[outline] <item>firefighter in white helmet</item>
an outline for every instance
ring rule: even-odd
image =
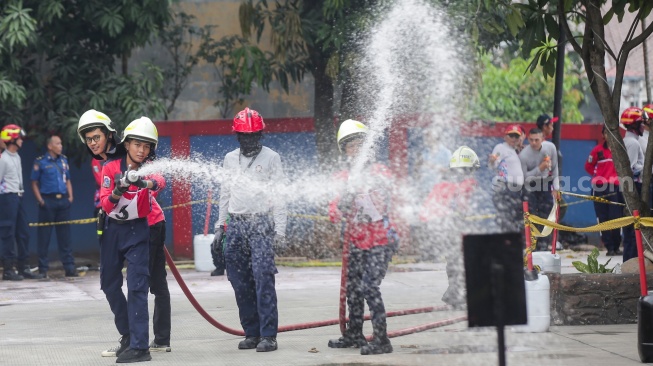
[[[95,208],[94,213],[94,217],[98,217],[100,210],[100,201],[99,194],[102,181],[101,171],[104,164],[108,158],[116,156],[123,156],[125,152],[123,144],[119,144],[119,137],[114,125],[110,118],[105,114],[96,110],[92,109],[83,113],[79,120],[78,125],[77,132],[81,140],[85,145],[89,154],[94,158],[91,161],[92,169],[96,184],[96,190],[94,200]]]
[[[126,151],[125,156],[108,161],[102,168],[103,181],[100,196],[102,208],[107,216],[101,240],[101,255],[100,282],[114,316],[114,320],[118,331],[122,336],[120,344],[115,353],[118,363],[140,362],[150,360],[148,301],[148,294],[150,279],[150,233],[149,220],[154,210],[161,211],[152,196],[165,184],[163,178],[157,175],[142,177],[136,172],[144,163],[153,158],[158,140],[158,134],[155,126],[149,118],[142,117],[131,122],[124,130],[122,142]],[[127,278],[128,300],[122,291],[123,279],[122,270],[126,260],[128,264]]]
[[[349,249],[346,290],[349,313],[349,319],[346,332],[338,339],[329,340],[328,346],[332,348],[341,348],[360,347],[362,355],[391,353],[393,349],[387,334],[386,312],[379,286],[385,276],[389,262],[396,249],[396,236],[390,225],[389,210],[391,195],[392,176],[388,168],[380,163],[364,164],[361,172],[350,172],[353,161],[359,157],[361,146],[368,132],[368,128],[362,122],[347,120],[341,124],[337,135],[338,147],[345,158],[347,167],[335,175],[336,180],[347,185],[347,189],[331,202],[329,208],[330,219],[335,223],[345,222],[344,241],[343,245]],[[363,333],[363,327],[365,300],[370,309],[373,332],[373,340],[368,344]]]
[[[464,287],[464,272],[462,250],[462,234],[470,231],[471,222],[466,222],[464,217],[473,214],[474,208],[471,199],[478,184],[473,175],[480,166],[478,155],[468,146],[461,146],[453,152],[449,165],[449,173],[446,180],[435,185],[423,205],[420,215],[420,220],[426,223],[432,235],[433,240],[431,250],[444,254],[447,262],[446,270],[448,277],[449,285],[442,298],[444,302],[456,308],[463,307],[466,303]]]
[[[165,216],[154,196],[163,188],[163,184],[158,190],[153,192],[152,210],[148,218],[148,223],[150,227],[149,263],[150,277],[150,290],[155,296],[155,301],[153,321],[154,339],[150,344],[150,351],[170,351],[171,313],[170,296],[166,278],[167,274],[165,268],[165,255],[163,249],[165,238]],[[86,145],[89,154],[93,157],[92,166],[97,186],[95,203],[96,207],[95,215],[98,219],[98,234],[102,233],[104,225],[104,215],[100,207],[100,188],[103,182],[102,167],[108,159],[114,159],[124,157],[126,153],[124,145],[120,143],[117,130],[109,117],[103,113],[92,109],[85,112],[80,118],[77,131],[81,139]],[[102,352],[102,357],[116,357],[123,344],[129,344],[129,337],[125,337],[123,342]],[[155,137],[150,130],[151,140]]]

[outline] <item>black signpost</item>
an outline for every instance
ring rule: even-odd
[[[498,339],[498,354],[500,366],[506,366],[504,326],[509,325],[521,325],[527,323],[526,303],[522,251],[524,247],[521,233],[508,233],[506,234],[468,235],[463,238],[463,247],[466,276],[468,319],[469,327],[477,327],[496,326]]]

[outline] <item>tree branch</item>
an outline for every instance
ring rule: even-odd
[[[640,10],[629,28],[628,32],[625,38],[623,43],[626,44],[631,40],[633,36],[638,23],[639,23],[639,16],[641,13],[641,8]],[[619,53],[619,58],[621,58],[624,53],[630,51],[628,49],[627,51],[623,45]],[[626,58],[628,57],[626,53]]]
[[[611,49],[609,45],[606,43],[601,35],[595,33],[595,35],[600,41],[603,46],[604,50],[615,60],[615,63],[617,61],[617,57]]]
[[[624,52],[630,52],[633,48],[642,43],[652,34],[653,34],[653,23],[652,23],[647,26],[647,27],[640,35],[625,43],[623,47],[622,48]]]

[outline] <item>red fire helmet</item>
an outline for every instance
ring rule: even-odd
[[[24,138],[26,135],[25,131],[19,126],[14,124],[10,124],[3,127],[0,131],[0,140],[7,142],[12,141],[20,138]]]
[[[653,103],[649,103],[643,107],[643,111],[647,114],[649,121],[649,123],[652,118],[653,120]]]
[[[256,111],[252,109],[246,108],[236,115],[233,120],[233,124],[232,128],[234,132],[249,133],[253,133],[261,131],[265,128],[265,124],[263,119],[261,115]]]
[[[643,122],[644,118],[644,114],[643,110],[637,107],[630,107],[625,109],[621,115],[620,122],[622,124],[625,126],[633,124],[637,122]]]

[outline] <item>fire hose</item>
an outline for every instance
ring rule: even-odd
[[[215,319],[202,307],[191,292],[183,279],[167,249],[164,247],[167,262],[173,275],[177,281],[185,295],[200,315],[212,325],[222,331],[237,336],[245,336],[244,331],[226,326]],[[277,329],[279,333],[284,332],[328,326],[339,324],[342,332],[348,319],[344,315],[341,310],[341,318],[282,326]],[[456,317],[418,326],[408,328],[387,333],[389,337],[395,337],[435,328],[452,324],[466,320],[466,317]],[[391,317],[431,312],[450,309],[448,306],[439,306],[435,307],[426,307],[387,312],[387,317]],[[344,309],[343,303],[343,288],[341,285],[341,308]],[[370,316],[366,315],[364,320],[370,320]],[[345,283],[346,277],[340,283]],[[343,269],[345,264],[343,262]]]
[[[346,317],[346,288],[347,270],[349,255],[349,249],[347,245],[343,245],[343,252],[339,304],[339,318],[335,319],[302,323],[278,327],[277,333],[328,326],[339,324],[341,333],[344,335],[348,319]],[[203,318],[215,327],[229,334],[240,336],[245,336],[244,331],[228,327],[214,319],[199,303],[189,289],[184,281],[166,247],[164,245],[164,249],[167,263],[171,270],[180,287],[193,306]],[[399,330],[388,333],[388,337],[396,337],[456,323],[467,319],[463,316]],[[440,306],[438,307],[426,307],[387,312],[385,317],[391,317],[447,310],[449,306]],[[205,222],[204,235],[208,234],[209,219],[211,210],[211,191],[208,191],[208,197],[207,212]],[[371,320],[371,315],[365,315],[364,320]],[[372,336],[368,336],[368,342]]]

